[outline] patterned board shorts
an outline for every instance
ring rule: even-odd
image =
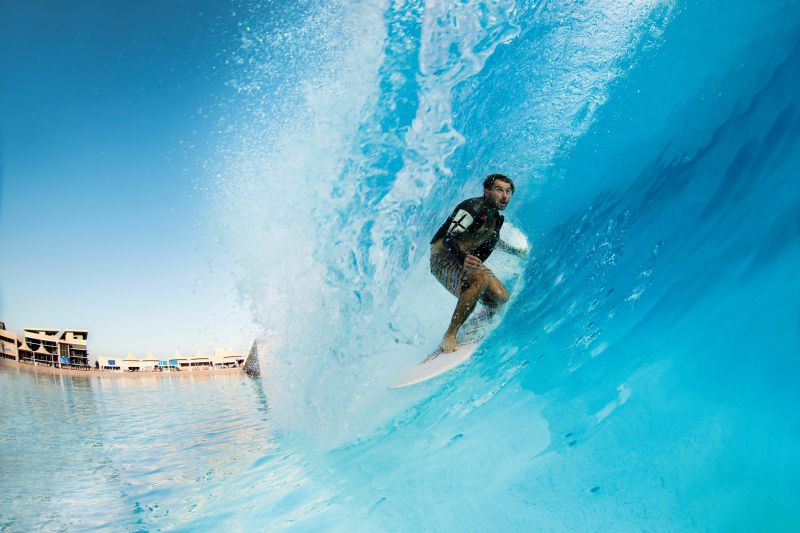
[[[430,271],[439,282],[452,294],[458,298],[466,285],[466,271],[456,258],[445,252],[436,253],[432,249],[430,257]],[[492,273],[487,267],[481,267],[484,269]]]

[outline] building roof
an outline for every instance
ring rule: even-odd
[[[24,337],[29,338],[40,341],[47,341],[56,343],[60,340],[58,338],[52,335],[46,333],[42,333],[37,331],[26,331]]]
[[[35,335],[43,335],[63,340],[66,336],[67,333],[77,333],[82,334],[84,338],[80,340],[88,340],[88,330],[78,329],[65,329],[61,330],[57,329],[41,328],[23,328],[23,330],[26,334]]]
[[[62,330],[58,336],[60,339],[65,340],[68,333],[76,334],[80,334],[83,338],[76,341],[66,341],[69,342],[79,342],[88,340],[88,331],[82,330]]]
[[[60,330],[56,329],[42,328],[23,328],[23,331],[27,333],[35,333],[39,334],[43,333],[46,335],[52,336],[58,333]]]
[[[162,360],[152,354],[152,352],[148,352],[147,356],[146,356],[140,360],[145,361],[159,361]]]

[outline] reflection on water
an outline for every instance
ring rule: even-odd
[[[211,518],[237,524],[236,512],[247,508],[249,521],[258,517],[262,526],[281,523],[289,512],[279,510],[281,500],[290,495],[300,506],[307,499],[321,508],[319,496],[307,489],[298,454],[280,453],[269,432],[266,398],[260,381],[240,376],[205,376],[201,378],[103,379],[37,374],[4,369],[0,373],[0,399],[4,412],[0,425],[0,530],[22,531],[107,528],[135,530],[157,524],[159,528],[185,524],[207,527]]]

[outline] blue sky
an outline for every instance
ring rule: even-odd
[[[5,2],[2,8],[2,152],[0,214],[0,318],[18,333],[24,326],[89,329],[89,348],[93,354],[196,352],[229,345],[244,350],[252,340],[253,327],[237,296],[231,269],[208,227],[209,198],[196,189],[204,180],[203,163],[214,156],[213,131],[221,105],[229,95],[227,58],[240,39],[241,6],[206,1],[134,2]]]

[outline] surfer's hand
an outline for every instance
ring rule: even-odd
[[[480,268],[482,264],[481,260],[477,257],[473,255],[467,255],[464,261],[464,267],[468,270],[474,270]]]

